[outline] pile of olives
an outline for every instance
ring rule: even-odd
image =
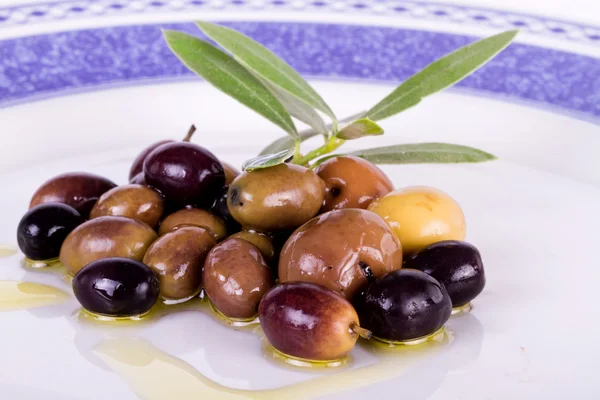
[[[428,187],[409,187],[397,190],[383,171],[368,161],[352,156],[334,156],[313,169],[290,163],[240,173],[203,147],[189,142],[193,129],[184,141],[162,141],[149,146],[135,159],[129,174],[129,184],[120,186],[100,176],[79,172],[61,175],[48,180],[34,193],[29,209],[17,227],[18,244],[28,259],[47,263],[58,258],[72,277],[73,292],[85,311],[104,317],[137,319],[150,311],[158,301],[168,305],[204,296],[219,313],[234,321],[258,320],[266,337],[275,350],[289,357],[313,361],[339,360],[350,352],[359,338],[374,338],[392,343],[418,340],[438,332],[448,320],[454,308],[465,306],[483,290],[486,281],[479,250],[464,241],[466,233],[465,219],[459,204],[443,191]]]

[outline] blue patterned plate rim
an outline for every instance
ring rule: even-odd
[[[172,54],[162,39],[161,28],[177,29],[200,35],[193,23],[166,23],[110,27],[61,32],[10,39],[0,42],[0,107],[69,93],[113,87],[193,78],[192,74]],[[434,59],[476,39],[465,35],[375,26],[276,22],[236,22],[226,23],[268,46],[304,75],[321,79],[340,79],[399,83]],[[510,101],[518,101],[544,108],[551,108],[578,118],[600,123],[600,59],[567,52],[514,42],[489,64],[458,84],[457,88]]]

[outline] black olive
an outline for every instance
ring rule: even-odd
[[[225,223],[227,227],[227,230],[230,235],[237,232],[241,231],[241,225],[232,217],[227,205],[227,201],[229,186],[224,186],[219,195],[214,202],[210,210],[214,214],[221,218]]]
[[[21,250],[29,259],[38,261],[54,259],[59,256],[61,246],[68,234],[85,221],[83,217],[72,207],[68,205],[60,203],[46,203],[36,206],[29,210],[22,218],[17,229],[17,238],[18,244]]]
[[[462,306],[468,303],[481,293],[485,285],[486,280],[481,256],[478,250],[471,244],[461,241],[443,241],[431,245],[409,257],[405,263],[405,268],[418,269],[432,276],[446,287],[454,307]]]
[[[442,327],[451,315],[452,305],[450,298],[444,286],[432,277],[418,270],[403,269],[390,272],[374,282],[353,300],[362,326],[371,331],[375,337],[389,341],[405,341],[420,338],[433,333]]]
[[[95,314],[117,317],[125,317],[138,316],[147,313],[157,301],[159,294],[159,282],[153,271],[147,266],[141,262],[129,259],[116,257],[101,259],[90,263],[77,273],[72,282],[74,294],[84,309]]]

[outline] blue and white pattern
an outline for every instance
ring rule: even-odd
[[[593,45],[600,46],[600,27],[574,23],[548,18],[512,12],[470,7],[437,4],[425,1],[363,0],[132,0],[100,0],[92,1],[70,0],[39,2],[32,5],[24,5],[0,8],[0,29],[21,24],[32,24],[57,20],[136,14],[167,13],[188,13],[192,11],[216,11],[229,10],[254,12],[279,11],[330,13],[353,13],[363,15],[382,15],[434,21],[446,21],[463,25],[488,26],[497,29],[512,29],[517,28],[535,35],[549,36],[553,38],[587,43]]]
[[[160,28],[177,29],[200,35],[192,23],[100,28],[5,40],[0,43],[0,105],[7,105],[33,98],[52,96],[68,91],[108,85],[124,85],[168,79],[188,79],[194,76],[171,54],[163,39]],[[440,56],[475,39],[459,35],[390,28],[319,24],[246,22],[228,24],[263,43],[285,59],[303,75],[325,78],[363,79],[391,82],[399,82]],[[600,60],[593,58],[561,51],[520,44],[513,44],[486,66],[460,83],[459,86],[511,99],[528,101],[541,106],[550,106],[596,120],[600,117]]]

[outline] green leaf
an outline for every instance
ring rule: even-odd
[[[337,133],[336,137],[343,139],[349,140],[356,139],[367,136],[383,135],[384,133],[383,128],[373,121],[368,118],[363,118],[353,122],[346,126]]]
[[[323,118],[310,106],[276,86],[262,79],[261,80],[262,82],[281,103],[291,116],[313,128],[318,134],[327,134],[329,130]]]
[[[377,164],[404,164],[427,163],[473,163],[489,161],[496,159],[496,157],[484,151],[467,146],[444,143],[418,143],[414,144],[406,144],[360,150],[349,153]]]
[[[417,104],[425,97],[453,85],[475,71],[509,45],[519,31],[514,30],[501,33],[478,41],[465,46],[432,63],[408,79],[398,87],[389,95],[367,112],[366,116],[375,121],[381,120],[401,112]]]
[[[293,148],[295,143],[294,139],[288,136],[286,136],[278,139],[273,142],[263,149],[259,154],[262,155],[273,153],[286,149]],[[301,131],[299,134],[299,138],[301,142],[305,141],[313,137],[320,135],[320,133],[314,129],[308,129],[310,130]],[[338,122],[342,123],[348,123],[364,115],[365,113],[364,111],[350,116],[343,119]],[[326,126],[328,131],[333,128],[333,124],[327,124]]]
[[[290,148],[276,153],[258,156],[247,161],[243,163],[242,168],[243,170],[248,171],[275,166],[283,163],[294,155],[294,148]]]
[[[197,26],[210,38],[234,56],[244,66],[266,80],[277,86],[316,109],[321,111],[335,121],[336,117],[330,108],[316,91],[288,64],[265,47],[247,36],[232,29],[215,24],[206,22],[196,21]]]
[[[187,67],[217,88],[266,118],[283,129],[289,134],[297,138],[298,134],[289,114],[284,107],[260,81],[233,58],[209,43],[187,34],[175,31],[165,30],[164,34],[167,44],[173,52]]]

